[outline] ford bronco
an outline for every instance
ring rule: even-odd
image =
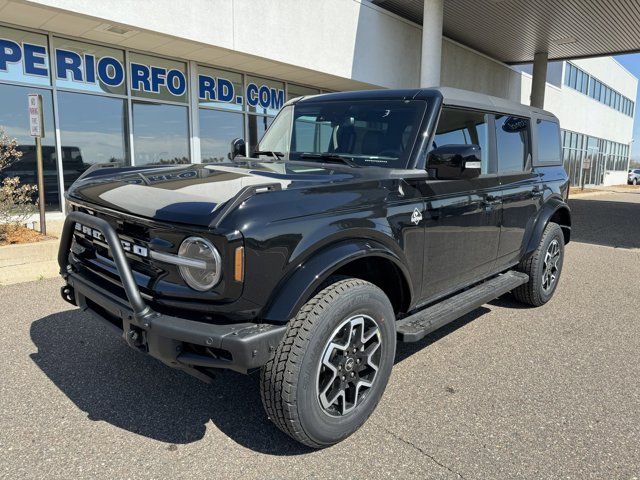
[[[396,342],[415,342],[453,320],[508,292],[525,305],[540,306],[549,301],[557,287],[571,230],[567,175],[562,166],[558,119],[545,111],[475,93],[444,88],[336,93],[293,99],[284,106],[258,145],[248,152],[243,139],[233,140],[228,162],[171,166],[91,168],[71,186],[66,196],[68,211],[59,252],[64,300],[92,312],[118,330],[129,346],[208,382],[218,368],[247,373],[259,371],[262,401],[268,416],[280,429],[303,444],[320,449],[343,440],[363,424],[381,399],[393,368]]]

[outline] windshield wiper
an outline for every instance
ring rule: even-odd
[[[256,155],[268,155],[272,157],[275,161],[279,161],[279,159],[285,156],[285,154],[281,152],[277,151],[259,150],[255,150],[253,153]]]
[[[319,159],[325,161],[336,161],[341,162],[349,166],[358,168],[361,166],[348,157],[333,153],[326,152],[324,153],[304,153],[300,155],[300,158]]]

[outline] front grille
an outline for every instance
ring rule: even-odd
[[[153,285],[165,272],[160,266],[150,260],[148,256],[150,235],[150,228],[142,223],[138,224],[97,212],[91,213],[109,222],[114,228],[123,244],[124,250],[141,293],[149,298],[153,298]],[[113,261],[109,247],[100,232],[77,224],[74,231],[74,241],[71,249],[76,267],[86,270],[108,281],[119,288],[124,292],[119,274]]]

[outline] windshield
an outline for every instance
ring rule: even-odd
[[[405,168],[419,128],[427,103],[420,100],[365,100],[363,101],[334,101],[322,103],[303,103],[286,106],[279,114],[260,142],[258,151],[283,152],[291,160],[318,161],[322,162],[339,160],[343,157],[346,164],[363,166],[367,165],[392,168]]]

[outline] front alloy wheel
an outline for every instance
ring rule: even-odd
[[[336,281],[320,291],[303,306],[295,317],[289,321],[284,338],[261,371],[261,394],[264,407],[270,419],[283,431],[299,442],[314,448],[323,448],[339,442],[355,432],[373,412],[386,387],[394,361],[396,340],[394,309],[382,289],[362,279],[350,278]]]
[[[378,325],[372,317],[365,315],[357,315],[346,320],[337,328],[328,342],[323,353],[317,380],[317,388],[320,405],[327,414],[334,416],[346,415],[356,407],[358,403],[373,385],[376,379],[380,363],[382,337]]]

